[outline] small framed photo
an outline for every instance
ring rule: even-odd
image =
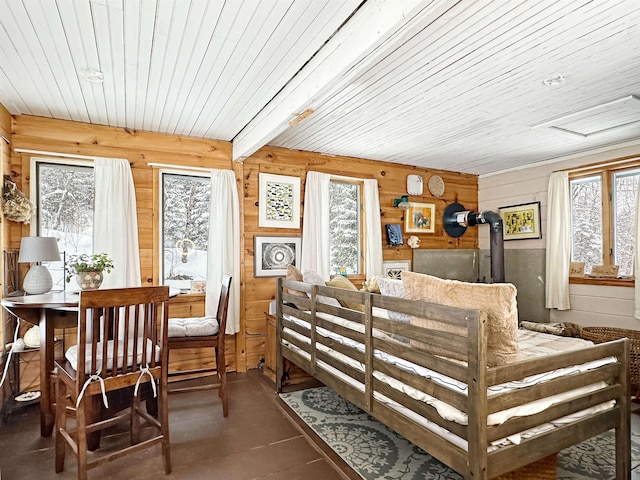
[[[529,203],[504,207],[500,207],[499,211],[503,221],[503,237],[505,241],[511,240],[537,239],[541,238],[540,219],[540,202]]]
[[[190,286],[190,293],[206,293],[206,281],[200,281],[192,280]]]
[[[255,277],[266,277],[285,276],[287,272],[287,266],[291,264],[299,268],[301,255],[301,237],[267,236],[254,236],[254,265],[255,269],[254,274]]]
[[[403,244],[403,240],[401,226],[400,224],[385,224],[385,228],[387,237],[387,244],[390,246],[398,246]]]
[[[435,233],[435,204],[419,203],[410,202],[408,208],[405,212],[405,232],[426,233]]]
[[[300,228],[300,178],[298,177],[259,173],[259,227],[280,228],[289,228],[296,229]]]
[[[385,276],[394,279],[401,279],[401,275],[402,271],[411,271],[411,260],[405,260],[403,261],[391,261],[383,262],[383,271]]]

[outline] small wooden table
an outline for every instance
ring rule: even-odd
[[[7,297],[2,299],[1,304],[13,315],[34,325],[39,325],[40,335],[40,385],[41,395],[40,399],[41,429],[41,436],[47,437],[52,434],[55,418],[51,408],[52,396],[50,377],[54,363],[54,329],[73,327],[77,326],[77,313],[79,301],[79,293],[65,292],[53,292],[48,294]]]

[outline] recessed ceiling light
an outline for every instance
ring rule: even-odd
[[[79,71],[83,78],[90,82],[97,83],[102,83],[104,80],[104,76],[102,72],[97,70],[91,69],[83,69]]]
[[[542,83],[546,86],[557,86],[562,85],[565,81],[565,77],[561,74],[557,74],[553,76],[542,81]]]

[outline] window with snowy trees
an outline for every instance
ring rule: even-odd
[[[54,289],[64,289],[64,258],[75,254],[92,253],[94,200],[94,170],[90,164],[81,165],[77,160],[73,164],[65,163],[65,159],[43,159],[33,158],[32,163],[32,172],[35,171],[35,189],[37,225],[36,230],[37,235],[57,238],[62,261],[48,264],[54,283]]]
[[[594,265],[619,265],[618,275],[624,277],[633,277],[634,238],[636,203],[636,194],[640,177],[640,169],[636,163],[632,166],[593,169],[570,175],[572,242],[572,261],[585,263],[585,274],[589,273]]]
[[[339,273],[345,270],[348,275],[362,274],[362,244],[361,211],[361,184],[330,180],[330,268],[332,273]]]
[[[211,183],[210,177],[194,174],[184,174],[161,172],[162,208],[162,283],[186,291],[190,290],[192,281],[205,281],[207,268],[207,253],[209,230],[209,212]]]

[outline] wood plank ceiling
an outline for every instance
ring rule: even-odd
[[[0,0],[0,102],[13,114],[28,114],[143,130],[233,141],[235,159],[242,159],[264,144],[479,174],[484,174],[608,145],[640,139],[640,109],[634,95],[640,98],[640,3],[636,0],[365,0]],[[549,125],[550,120],[618,100],[611,112],[599,111],[599,118],[568,118],[561,126],[576,120],[589,126],[589,135],[575,135]],[[565,81],[544,86],[543,81],[561,75]],[[90,81],[93,71],[102,73],[103,82]],[[313,113],[298,123],[294,119],[305,110]],[[622,126],[617,128],[609,115],[619,115]],[[590,123],[604,120],[602,129]]]

